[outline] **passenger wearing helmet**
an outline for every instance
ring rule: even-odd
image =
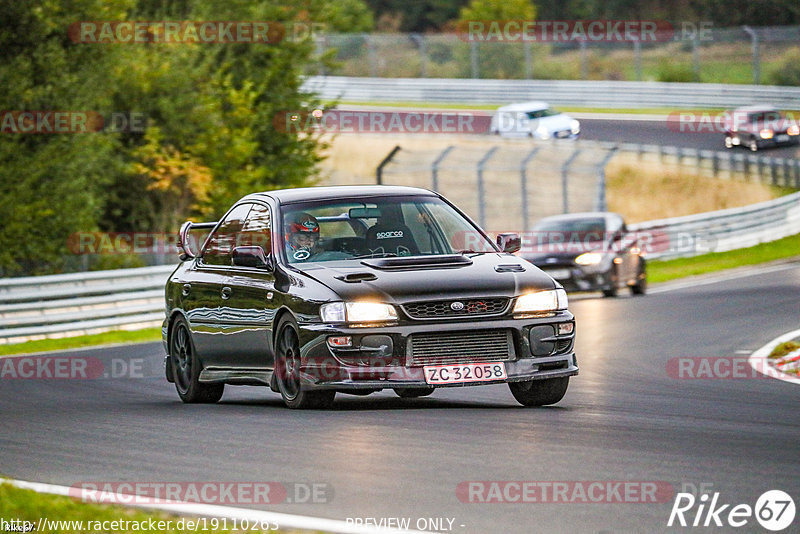
[[[289,216],[286,226],[285,240],[286,252],[290,262],[302,261],[306,261],[316,253],[320,235],[320,229],[316,218],[309,214],[304,212],[299,212]]]

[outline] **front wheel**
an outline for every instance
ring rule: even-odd
[[[605,297],[616,297],[618,292],[619,278],[617,269],[616,264],[613,264],[607,276],[609,286],[607,289],[603,289],[602,292]]]
[[[509,387],[512,394],[519,403],[525,406],[541,406],[554,404],[559,402],[564,396],[567,390],[569,381],[569,377],[560,377],[540,380],[533,380],[521,382],[510,382]]]
[[[222,397],[224,390],[224,384],[207,384],[199,382],[199,377],[202,370],[202,366],[196,353],[190,331],[185,319],[179,318],[174,322],[170,339],[170,365],[172,365],[172,374],[178,395],[184,403],[216,403]]]
[[[646,265],[644,260],[640,258],[640,263],[635,284],[630,287],[632,295],[645,295],[647,287],[647,282]]]
[[[749,149],[753,152],[757,152],[759,149],[758,143],[756,139],[757,138],[751,138],[750,142],[749,143]]]
[[[732,149],[734,145],[732,137],[726,135],[725,138],[724,145],[726,149]]]
[[[287,316],[281,319],[278,325],[275,359],[275,373],[278,389],[287,407],[294,409],[325,409],[332,406],[336,392],[335,390],[327,390],[313,391],[303,388],[301,380],[302,361],[296,324],[292,318]]]

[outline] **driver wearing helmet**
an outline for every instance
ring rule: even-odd
[[[317,219],[310,214],[303,212],[298,212],[290,216],[286,224],[285,244],[287,256],[289,257],[290,262],[299,262],[306,261],[314,255],[316,251],[320,236],[320,228]]]

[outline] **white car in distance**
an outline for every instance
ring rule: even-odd
[[[544,140],[554,138],[576,139],[580,133],[580,125],[579,121],[550,107],[547,103],[538,101],[512,104],[498,108],[492,119],[490,132],[506,137],[530,137]]]

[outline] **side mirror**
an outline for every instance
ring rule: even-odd
[[[272,269],[272,262],[267,258],[262,247],[258,246],[241,246],[239,247],[235,247],[232,252],[232,261],[233,265],[237,266],[259,268],[265,268]]]
[[[497,244],[502,251],[506,253],[515,253],[521,249],[521,240],[518,234],[514,233],[502,233],[497,236]]]

